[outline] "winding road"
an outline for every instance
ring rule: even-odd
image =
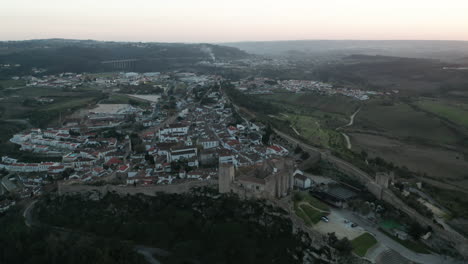
[[[355,118],[357,114],[358,114],[361,109],[362,108],[358,108],[350,117],[350,119],[349,123],[343,126],[337,128],[336,131],[342,130],[344,128],[352,126],[354,123]],[[352,148],[352,145],[349,137],[346,133],[342,132],[340,132],[343,136],[345,139],[347,144],[347,148],[350,149]]]

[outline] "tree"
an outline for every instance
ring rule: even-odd
[[[367,159],[368,157],[368,153],[366,151],[362,150],[361,153],[361,157],[362,155],[363,159]]]
[[[302,197],[300,193],[299,192],[295,192],[293,196],[293,200],[296,202],[298,202],[302,200]]]
[[[266,129],[265,132],[266,133],[262,136],[262,140],[263,144],[268,145],[269,145],[271,134],[272,136],[273,131],[270,124],[269,124]]]
[[[334,245],[332,246],[342,255],[349,255],[353,249],[353,247],[351,243],[346,236],[343,239],[336,241]]]
[[[408,232],[408,233],[413,239],[418,240],[424,234],[425,230],[419,223],[415,222],[413,222],[410,226]]]
[[[295,154],[298,154],[304,151],[302,149],[299,145],[297,145],[294,151]]]
[[[352,245],[349,240],[345,237],[343,239],[339,240],[334,232],[330,233],[328,233],[328,244],[332,247],[336,249],[340,254],[341,255],[349,255],[353,249]]]
[[[310,156],[311,155],[307,152],[303,152],[301,156],[302,161],[303,160],[307,160]]]
[[[137,153],[142,153],[146,152],[146,149],[144,144],[141,143],[136,145],[135,144],[134,151]]]

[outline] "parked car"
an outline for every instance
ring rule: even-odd
[[[326,216],[322,216],[321,219],[321,220],[325,222],[329,222],[329,220]]]
[[[352,222],[351,227],[354,227],[352,228],[359,226],[355,223],[353,223]]]

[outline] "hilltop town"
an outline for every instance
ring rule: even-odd
[[[330,157],[327,153],[304,144],[275,129],[238,105],[242,95],[296,93],[318,93],[322,96],[344,96],[357,101],[366,101],[371,97],[386,96],[390,94],[340,88],[322,82],[293,80],[277,81],[266,78],[249,78],[233,82],[216,75],[202,75],[188,72],[148,73],[126,73],[94,75],[66,73],[55,76],[33,77],[22,77],[28,87],[47,87],[55,89],[82,89],[88,86],[95,86],[107,92],[106,97],[115,99],[101,99],[96,103],[61,116],[59,126],[40,128],[29,128],[13,135],[8,141],[16,146],[19,152],[40,158],[41,162],[27,162],[13,157],[3,156],[0,163],[2,175],[0,192],[3,197],[0,210],[5,212],[19,202],[44,195],[54,188],[62,195],[86,192],[106,193],[110,190],[125,194],[145,193],[152,196],[156,192],[187,192],[195,186],[215,187],[221,194],[236,194],[243,198],[266,199],[289,212],[296,227],[308,232],[318,241],[314,251],[323,246],[330,232],[334,232],[338,238],[348,241],[367,239],[372,242],[361,249],[354,247],[357,256],[371,256],[374,260],[383,257],[370,251],[382,233],[375,230],[360,218],[335,208],[351,208],[366,217],[367,221],[377,223],[397,214],[394,209],[373,199],[363,198],[362,192],[375,195],[379,200],[393,201],[398,198],[386,191],[400,184],[392,174],[380,173],[374,178],[356,168],[358,173],[342,174],[353,166]],[[432,235],[432,229],[419,229],[418,234],[430,243],[449,248],[444,237]],[[394,228],[384,232],[402,240],[408,240],[408,229]],[[41,105],[54,104],[53,97],[37,97]],[[339,256],[319,257],[316,252],[309,252],[307,256],[330,261]],[[401,197],[418,192],[412,188],[403,187]],[[379,250],[393,249],[394,244],[378,245]],[[412,219],[402,216],[400,221],[415,225]],[[403,255],[412,260],[420,259],[409,252]],[[230,98],[234,90],[237,96]]]
[[[230,163],[237,168],[259,164],[272,157],[283,157],[288,155],[288,149],[278,144],[271,143],[263,138],[265,127],[261,124],[237,118],[231,102],[219,88],[219,76],[199,76],[189,73],[176,74],[187,86],[187,91],[175,101],[176,110],[162,109],[163,102],[158,101],[159,96],[143,95],[128,95],[149,101],[149,105],[140,107],[127,104],[99,104],[79,115],[64,119],[61,127],[53,127],[45,129],[33,128],[14,135],[9,141],[20,146],[20,151],[33,153],[43,157],[61,157],[61,161],[33,163],[20,162],[16,159],[4,156],[0,164],[1,168],[10,173],[3,181],[2,192],[21,192],[26,197],[32,190],[34,194],[40,194],[42,185],[58,179],[63,184],[104,182],[117,184],[138,185],[156,185],[173,184],[193,180],[203,181],[217,178],[218,164]],[[127,73],[116,79],[107,77],[95,79],[95,83],[104,85],[129,84],[169,79],[169,75],[155,74],[139,74]],[[47,77],[40,81],[35,79],[30,85],[57,85],[74,88],[82,81],[81,75],[65,74],[59,77]],[[143,128],[139,131],[133,131],[130,127],[137,125]],[[208,87],[203,90],[196,90],[201,85]]]

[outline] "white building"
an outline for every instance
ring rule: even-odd
[[[312,180],[303,174],[303,172],[299,170],[295,170],[293,178],[294,178],[294,186],[300,189],[306,189],[310,188],[312,184]]]

